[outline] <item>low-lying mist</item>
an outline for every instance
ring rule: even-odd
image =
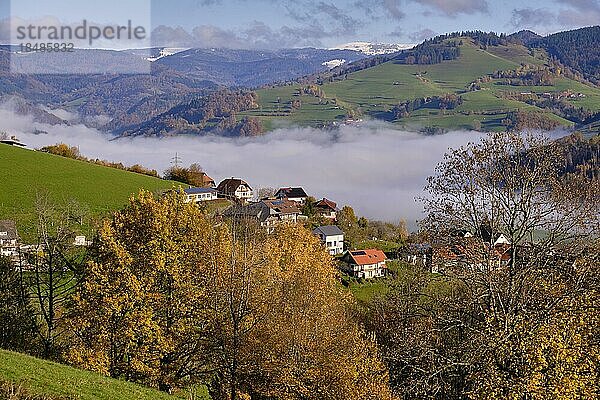
[[[358,215],[395,222],[404,218],[413,229],[416,220],[422,217],[422,207],[414,198],[422,195],[426,180],[449,147],[457,147],[479,138],[479,132],[454,132],[437,136],[427,136],[395,130],[384,124],[366,124],[362,126],[347,126],[334,131],[305,128],[280,129],[259,138],[185,137],[161,138],[139,138],[112,140],[110,136],[82,125],[66,126],[51,126],[34,123],[30,118],[17,115],[6,109],[0,111],[0,130],[16,136],[31,147],[37,148],[60,142],[79,147],[81,153],[87,157],[117,161],[130,165],[138,163],[161,172],[168,168],[176,154],[185,166],[197,162],[216,181],[232,176],[244,178],[253,188],[289,186],[302,186],[311,195],[317,198],[327,197],[341,205],[353,205]],[[33,134],[37,130],[48,134]]]

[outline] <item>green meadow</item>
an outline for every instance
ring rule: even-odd
[[[171,188],[177,183],[138,174],[30,150],[17,148],[0,144],[0,219],[13,219],[17,221],[19,232],[25,238],[29,237],[35,218],[35,205],[38,195],[48,196],[55,204],[64,204],[74,201],[95,216],[100,217],[125,205],[129,197],[140,190],[159,191]]]
[[[480,125],[483,130],[495,131],[506,129],[501,123],[509,112],[520,110],[534,111],[549,115],[567,127],[574,126],[571,122],[540,108],[518,101],[501,98],[504,91],[525,91],[539,93],[571,90],[575,93],[583,93],[585,97],[567,100],[574,105],[593,111],[600,111],[600,89],[565,77],[557,78],[552,86],[527,86],[515,87],[498,84],[498,79],[482,84],[481,90],[470,92],[466,89],[471,82],[500,70],[514,70],[522,64],[541,65],[548,61],[544,52],[530,50],[522,46],[513,44],[482,49],[472,43],[470,39],[464,37],[459,58],[432,65],[411,65],[399,64],[393,60],[374,67],[348,74],[346,79],[320,85],[326,97],[320,99],[309,95],[298,96],[299,84],[273,87],[257,90],[260,108],[242,115],[260,117],[268,130],[292,125],[303,126],[323,126],[335,121],[342,122],[352,116],[368,119],[379,119],[395,105],[401,102],[418,98],[452,93],[463,96],[463,104],[451,111],[424,109],[414,112],[408,117],[393,122],[399,128],[416,129],[427,126],[449,129],[472,129]],[[301,100],[303,106],[293,111],[289,105],[292,100]]]

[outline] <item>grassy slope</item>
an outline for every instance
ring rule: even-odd
[[[299,110],[290,113],[286,106],[293,98],[298,86],[277,87],[258,91],[261,109],[247,113],[262,118],[269,129],[285,124],[316,125],[336,120],[344,121],[347,109],[358,110],[365,115],[376,117],[399,102],[420,97],[463,92],[469,83],[494,71],[515,69],[522,63],[543,64],[544,55],[539,52],[532,57],[526,48],[515,45],[492,47],[485,51],[465,40],[458,59],[433,65],[409,65],[397,64],[393,61],[348,75],[348,79],[323,85],[322,89],[329,100],[337,99],[337,106],[333,100],[326,104],[319,104],[318,99],[310,96],[302,96],[303,107]],[[442,114],[439,110],[423,109],[414,113],[409,117],[396,122],[400,126],[438,126],[448,128],[471,128],[476,119],[488,130],[502,130],[501,120],[506,117],[506,113],[518,109],[542,112],[568,126],[572,123],[541,109],[521,102],[505,100],[497,96],[503,91],[525,91],[541,92],[570,90],[586,94],[586,98],[570,100],[573,104],[595,111],[600,110],[600,90],[566,78],[559,78],[551,87],[512,87],[497,85],[495,81],[482,85],[482,91],[463,93],[464,104],[454,110]]]
[[[32,224],[36,194],[46,192],[55,201],[60,203],[75,200],[98,216],[117,209],[125,204],[129,196],[143,188],[153,191],[170,188],[175,183],[137,174],[60,157],[44,153],[21,149],[0,144],[0,219],[15,219],[20,225],[20,233],[27,238],[27,230]]]
[[[170,395],[132,383],[108,378],[98,374],[39,359],[26,355],[0,350],[0,379],[20,385],[32,394],[64,398],[75,398],[85,400],[153,400],[187,398]],[[208,399],[205,393],[199,398]]]

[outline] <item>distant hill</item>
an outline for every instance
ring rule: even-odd
[[[150,54],[156,56],[154,62],[148,61],[148,51],[76,50],[68,61],[81,66],[83,72],[91,66],[108,72],[100,75],[79,74],[69,75],[29,75],[10,73],[10,61],[27,65],[39,65],[43,63],[51,71],[60,72],[66,61],[59,56],[49,59],[36,54],[20,55],[15,53],[16,49],[6,46],[0,46],[0,102],[15,98],[29,109],[39,122],[45,123],[51,115],[42,116],[44,110],[36,109],[35,105],[63,109],[77,114],[86,125],[108,131],[120,131],[128,126],[140,124],[167,111],[182,102],[186,102],[224,86],[233,87],[251,87],[294,80],[299,77],[329,70],[331,65],[340,65],[367,58],[365,54],[353,50],[297,49],[272,51],[213,49],[150,49]],[[125,64],[137,69],[150,66],[151,74],[111,74],[116,66],[122,69]]]
[[[600,88],[577,79],[577,75],[566,71],[548,57],[545,51],[527,47],[503,35],[475,31],[444,35],[388,58],[380,56],[357,62],[309,79],[299,80],[297,84],[265,88],[257,91],[259,107],[242,113],[238,117],[255,117],[261,119],[267,129],[288,124],[316,126],[333,126],[346,123],[353,123],[358,119],[372,119],[388,121],[401,128],[425,131],[431,133],[453,129],[498,130],[532,128],[549,129],[562,126],[571,127],[581,124],[600,111]]]
[[[31,399],[62,400],[67,399],[96,400],[100,399],[107,400],[170,400],[190,398],[184,393],[177,395],[169,395],[163,392],[120,380],[108,378],[99,374],[77,369],[60,364],[9,351],[0,350],[0,398],[13,399]],[[207,394],[198,393],[198,399],[209,399]],[[11,391],[21,393],[21,397],[12,397]]]
[[[0,143],[0,219],[14,219],[18,222],[21,236],[28,236],[33,223],[36,197],[37,193],[48,193],[54,201],[62,203],[74,200],[97,216],[116,210],[125,205],[129,197],[143,188],[152,191],[159,191],[173,187],[176,183],[142,175],[65,158],[40,152],[17,148]]]
[[[368,56],[358,51],[350,50],[334,50],[306,48],[271,51],[216,49],[191,49],[161,58],[156,63],[193,77],[214,82],[220,85],[232,87],[255,87],[272,83],[290,81],[302,76],[328,70],[327,62],[338,60],[348,63],[366,58]]]

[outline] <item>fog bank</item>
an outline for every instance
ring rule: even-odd
[[[422,215],[421,205],[415,202],[415,197],[421,196],[426,180],[449,147],[457,147],[477,139],[481,134],[473,132],[454,132],[438,136],[427,136],[395,130],[384,124],[373,123],[360,126],[347,126],[334,131],[305,128],[280,129],[259,138],[193,137],[113,139],[98,131],[81,125],[53,127],[32,122],[30,118],[16,115],[8,110],[0,110],[0,129],[16,136],[31,147],[37,148],[60,142],[79,147],[81,153],[90,158],[98,158],[122,162],[127,165],[141,164],[161,172],[169,167],[176,152],[184,165],[198,163],[217,181],[232,176],[244,178],[255,189],[262,187],[301,186],[311,195],[317,198],[327,197],[341,205],[352,205],[358,214],[371,218],[393,221],[405,218],[412,228]],[[46,134],[34,134],[35,130],[48,132]]]

